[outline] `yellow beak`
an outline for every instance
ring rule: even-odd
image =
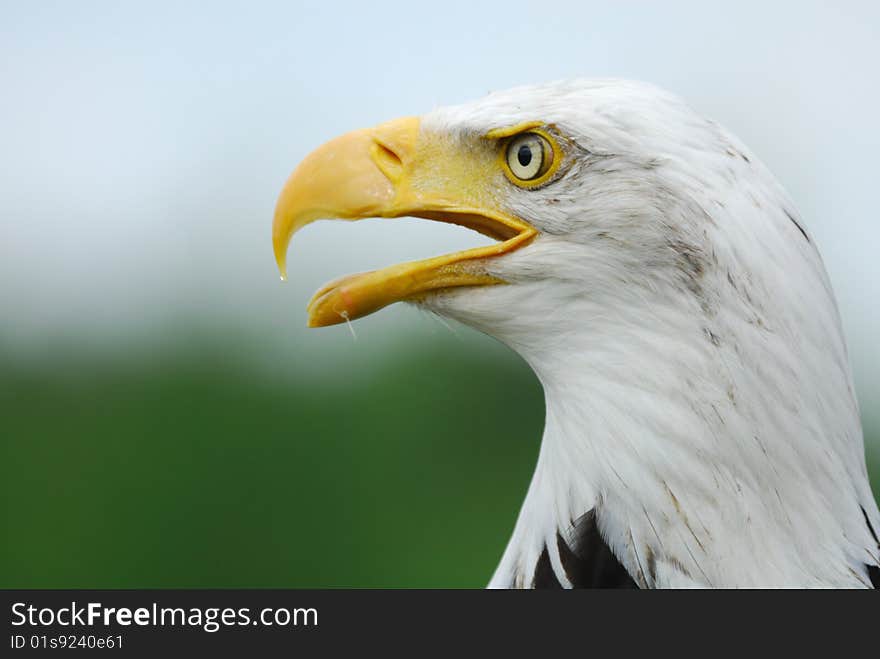
[[[396,301],[416,299],[432,291],[457,287],[505,283],[485,272],[485,260],[511,251],[531,240],[538,233],[529,224],[500,210],[497,201],[501,179],[496,145],[489,139],[464,147],[460,141],[420,130],[419,118],[408,117],[340,136],[313,151],[296,169],[285,184],[277,203],[273,225],[273,248],[282,278],[286,280],[286,253],[292,235],[306,225],[322,217],[355,220],[373,217],[411,216],[464,225],[502,242],[492,245],[345,277],[320,288],[308,305],[308,326],[315,327],[330,325],[364,316]]]

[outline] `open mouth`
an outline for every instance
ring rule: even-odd
[[[516,226],[513,220],[501,220],[469,213],[452,213],[429,212],[422,214],[413,212],[413,216],[464,226],[500,241],[495,244],[465,250],[422,260],[397,264],[373,271],[345,276],[326,284],[315,293],[307,307],[309,327],[327,326],[367,315],[397,301],[412,301],[420,299],[428,293],[456,287],[501,284],[503,281],[486,273],[481,260],[513,251],[534,235],[534,230],[526,226]]]
[[[320,217],[353,220],[410,216],[467,227],[496,240],[495,244],[346,276],[329,283],[316,292],[307,307],[309,327],[327,326],[362,317],[395,302],[419,300],[429,293],[458,287],[492,285],[506,283],[486,272],[486,260],[509,253],[528,243],[538,233],[531,225],[494,207],[491,195],[481,193],[480,166],[485,161],[487,172],[493,162],[470,159],[465,166],[458,164],[457,155],[419,135],[419,119],[406,118],[336,138],[310,154],[290,176],[277,203],[273,228],[273,246],[282,277],[286,277],[286,252],[293,233]],[[430,184],[425,184],[424,170],[430,166]]]

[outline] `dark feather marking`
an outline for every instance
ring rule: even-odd
[[[866,511],[865,511],[864,507],[860,507],[861,511],[862,511],[865,522],[875,542],[880,549],[880,539],[878,539],[878,536],[871,524]]]
[[[872,585],[865,581],[863,575],[859,574],[849,566],[847,566],[847,570],[854,576],[855,576],[858,581],[867,587]],[[865,567],[870,567],[869,565]]]
[[[791,212],[787,209],[783,207],[783,210],[786,215],[802,234],[809,244],[810,240],[805,230],[799,222],[795,218]]]
[[[677,498],[665,482],[663,484],[674,505],[676,511],[684,523],[685,526],[697,543],[701,550],[705,553],[706,549],[700,539],[694,531],[687,516],[682,509]],[[719,419],[723,425],[724,421],[713,404],[712,407]]]
[[[651,547],[647,545],[646,550],[646,561],[651,584],[655,584],[657,580],[656,559],[653,551]]]
[[[561,563],[569,580],[574,588],[639,588],[635,581],[615,556],[599,532],[594,510],[590,510],[572,524],[571,544],[567,543],[561,534],[557,533],[557,544]]]
[[[685,576],[692,579],[690,573],[684,565],[677,559],[672,556],[668,555],[664,557],[664,560]]]
[[[562,587],[556,576],[550,561],[548,550],[546,544],[537,563],[534,573],[532,587],[536,589],[561,589]]]
[[[874,588],[876,589],[880,589],[880,566],[871,565],[867,565],[868,575]],[[862,512],[867,526],[875,542],[880,549],[880,540],[869,519],[864,507],[861,507]]]
[[[868,574],[874,589],[880,589],[880,567],[871,565],[868,565],[867,568]]]
[[[629,546],[636,561],[638,568],[638,572],[636,582],[641,588],[649,588],[647,581],[641,559],[638,550],[635,545],[634,539],[632,535],[632,530],[628,529]]]
[[[708,328],[704,328],[704,332],[705,332],[709,340],[714,346],[719,347],[721,343],[720,338],[713,331]]]

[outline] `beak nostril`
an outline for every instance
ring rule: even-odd
[[[392,182],[396,182],[400,179],[403,169],[403,162],[399,155],[393,150],[386,145],[374,139],[373,150],[373,157],[376,164],[386,177]]]

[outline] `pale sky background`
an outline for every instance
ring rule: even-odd
[[[865,413],[874,414],[880,405],[880,271],[877,191],[880,174],[880,2],[535,2],[353,3],[1,2],[0,11],[0,340],[17,350],[38,353],[52,338],[76,336],[96,344],[142,342],[188,320],[218,331],[239,332],[326,352],[351,350],[347,328],[304,333],[304,304],[317,285],[338,275],[484,243],[481,237],[456,227],[407,220],[316,224],[297,236],[290,251],[291,283],[280,285],[271,254],[270,227],[275,198],[290,171],[309,150],[343,131],[465,100],[513,85],[575,76],[636,78],[667,87],[736,133],[767,163],[794,198],[824,257],[838,296]],[[398,307],[356,324],[361,350],[400,325],[431,335],[418,311]]]

